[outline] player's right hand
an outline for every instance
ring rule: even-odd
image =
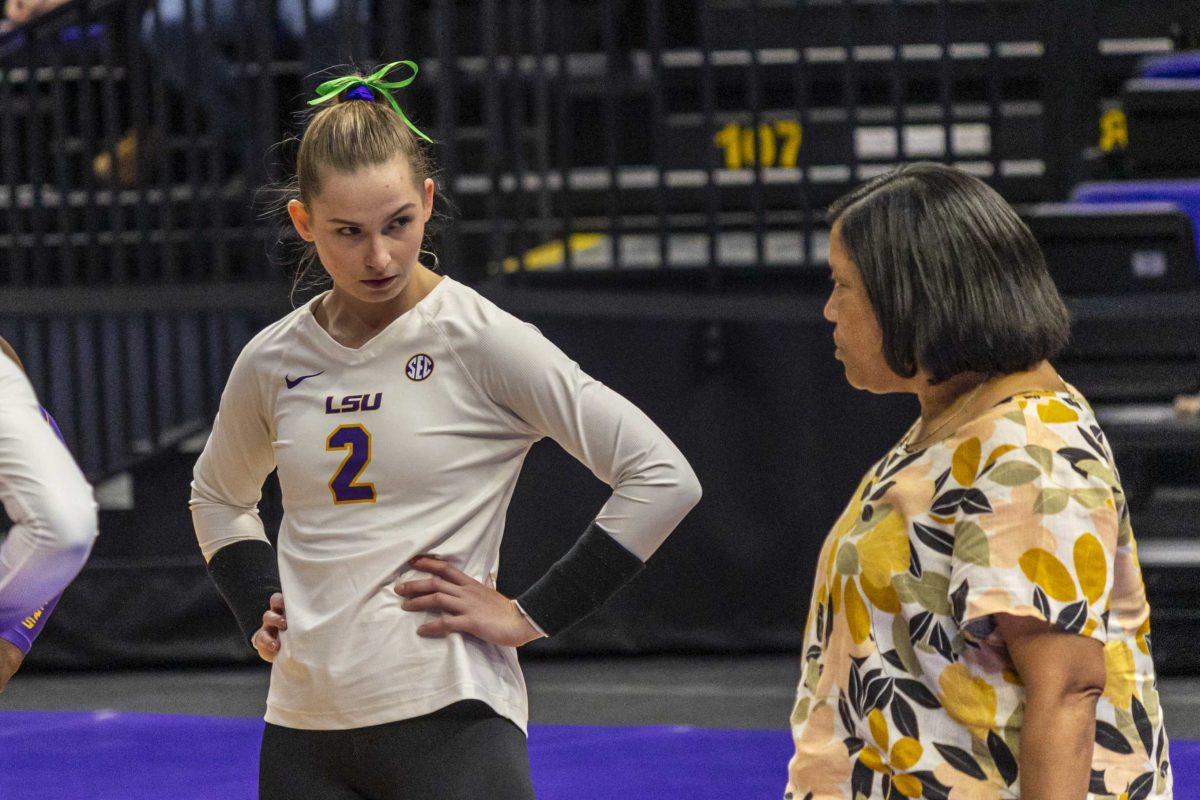
[[[287,630],[287,622],[285,614],[284,598],[281,593],[276,593],[271,596],[269,603],[270,607],[263,615],[263,625],[254,635],[251,640],[253,645],[262,659],[268,662],[273,662],[280,649],[281,644],[280,637],[282,632]]]

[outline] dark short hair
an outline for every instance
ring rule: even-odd
[[[1048,272],[1043,253],[1027,226],[999,194],[980,180],[954,168],[932,163],[913,163],[888,172],[851,191],[829,207],[830,223],[839,221],[842,246],[859,271],[883,332],[883,352],[891,369],[900,376],[910,378],[923,368],[935,384],[961,373],[1007,374],[1031,368],[1043,360],[1055,357],[1065,348],[1070,336],[1068,312]]]

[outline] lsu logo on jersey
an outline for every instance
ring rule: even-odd
[[[409,379],[418,382],[423,381],[431,375],[434,369],[434,362],[427,354],[418,354],[409,360],[406,367],[406,374]]]
[[[325,414],[333,414],[372,411],[380,408],[382,400],[382,391],[373,395],[368,394],[344,396],[335,406],[335,397],[327,395],[325,407]]]
[[[22,626],[28,630],[33,630],[37,625],[43,616],[45,607],[43,607],[34,612],[32,615],[27,617],[21,622]]]

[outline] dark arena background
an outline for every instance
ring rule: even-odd
[[[823,539],[864,471],[916,418],[916,400],[859,393],[846,384],[821,310],[828,292],[826,205],[854,185],[906,161],[945,161],[985,180],[1016,206],[1041,243],[1072,316],[1072,345],[1056,366],[1091,400],[1113,446],[1129,498],[1153,617],[1154,650],[1172,748],[1176,798],[1200,797],[1200,610],[1200,419],[1186,408],[1200,389],[1200,3],[1187,0],[356,0],[79,0],[47,3],[0,35],[0,332],[22,356],[35,389],[98,492],[101,534],[93,554],[0,702],[0,798],[253,798],[267,674],[209,582],[187,511],[188,484],[234,358],[255,332],[315,293],[292,282],[293,241],[264,188],[289,176],[305,103],[332,67],[414,59],[421,75],[397,96],[415,122],[437,141],[439,220],[432,244],[441,270],[530,322],[592,374],[643,408],[688,456],[705,496],[631,586],[573,630],[521,649],[530,687],[533,774],[540,798],[781,798],[792,746],[788,726],[814,565]],[[520,594],[572,545],[609,492],[589,471],[548,440],[531,450],[509,513],[498,588]],[[282,515],[277,485],[268,482],[261,511],[272,538]]]

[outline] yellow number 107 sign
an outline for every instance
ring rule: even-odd
[[[723,151],[725,169],[736,170],[758,166],[791,168],[796,166],[802,141],[802,131],[800,123],[794,120],[779,120],[759,125],[756,138],[753,127],[729,122],[714,135],[714,144]]]

